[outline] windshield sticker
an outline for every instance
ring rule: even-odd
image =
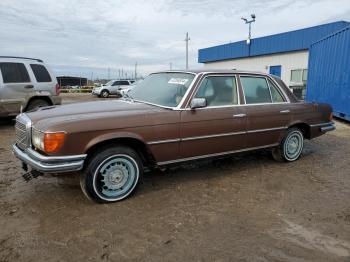
[[[173,84],[184,85],[188,82],[188,79],[176,78],[171,78],[168,82],[169,84]]]

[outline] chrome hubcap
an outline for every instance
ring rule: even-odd
[[[135,161],[127,156],[115,156],[107,159],[100,165],[96,172],[95,179],[95,188],[98,194],[104,198],[113,199],[111,200],[121,198],[131,192],[135,186],[137,182],[138,178],[138,169]]]
[[[299,132],[292,132],[288,137],[285,143],[285,147],[284,149],[286,157],[290,160],[294,160],[295,159],[299,156],[302,150],[303,146],[303,137],[301,133]]]

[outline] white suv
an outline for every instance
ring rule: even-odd
[[[129,89],[131,85],[136,81],[132,80],[112,80],[107,83],[106,84],[99,87],[95,87],[92,91],[92,94],[101,97],[106,98],[110,96],[108,95],[115,95],[122,96],[123,94],[123,90],[128,89]]]
[[[29,111],[34,110],[40,107],[61,104],[61,97],[59,97],[60,88],[56,78],[42,60],[38,59],[20,57],[0,56],[0,117],[16,116],[21,111]]]

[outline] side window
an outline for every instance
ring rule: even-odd
[[[127,81],[121,81],[121,85],[129,85],[129,82]]]
[[[121,85],[121,81],[115,81],[112,85],[112,86],[116,86]]]
[[[238,100],[236,82],[236,78],[233,76],[214,76],[212,77],[206,77],[201,84],[196,94],[195,98],[206,98],[208,107],[212,106],[216,106],[233,105],[238,104]]]
[[[4,84],[5,83],[26,83],[30,82],[29,74],[28,73],[26,68],[24,64],[20,63],[0,63],[0,68],[2,75]]]
[[[30,66],[33,71],[34,74],[37,81],[38,82],[51,82],[52,80],[50,76],[50,75],[47,70],[43,65],[37,64],[31,64]]]
[[[269,79],[268,78],[268,82],[270,87],[271,92],[272,100],[274,103],[285,102],[285,100],[283,96],[280,92],[277,86]]]
[[[246,104],[267,103],[271,103],[271,97],[269,89],[269,87],[265,78],[263,77],[256,77],[242,76],[240,77],[245,97],[246,103]]]

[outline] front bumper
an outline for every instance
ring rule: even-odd
[[[29,166],[33,169],[40,172],[45,173],[54,173],[71,172],[78,171],[82,169],[84,165],[84,161],[87,155],[59,156],[58,157],[54,156],[45,156],[37,152],[30,148],[25,149],[27,150],[22,150],[15,144],[13,144],[13,152],[16,157]]]
[[[96,95],[99,96],[101,92],[101,90],[97,90],[93,89],[92,91],[92,95]]]

